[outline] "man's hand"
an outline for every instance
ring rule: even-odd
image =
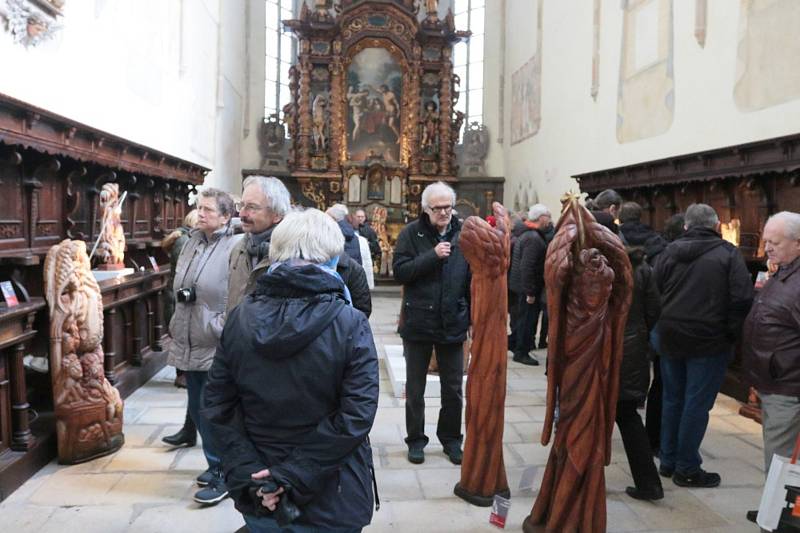
[[[527,297],[526,295],[526,303],[529,304],[534,304],[535,302],[535,297],[533,296],[528,295]]]
[[[279,501],[279,495],[284,492],[284,488],[280,487],[277,492],[271,493],[262,493],[260,488],[256,494],[262,497],[261,505],[274,512]],[[270,476],[270,473],[268,469],[264,469],[251,475],[253,480],[263,479]]]
[[[439,259],[449,257],[451,250],[451,242],[442,242],[438,244],[434,249],[436,254]]]

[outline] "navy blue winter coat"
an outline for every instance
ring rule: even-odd
[[[294,502],[300,506],[303,514],[295,523],[325,530],[336,528],[361,528],[371,522],[373,499],[371,471],[372,455],[367,439],[378,407],[379,367],[371,330],[364,314],[345,303],[341,280],[313,265],[298,267],[282,266],[260,277],[255,292],[230,312],[208,377],[203,414],[212,422],[212,433],[221,452],[226,481],[238,511],[252,515],[255,503],[249,495],[250,475],[267,467],[277,482],[287,488]]]
[[[337,222],[345,239],[344,251],[360,265],[363,264],[360,250],[360,246],[358,236],[353,227],[346,219]]]

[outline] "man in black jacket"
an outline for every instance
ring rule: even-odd
[[[437,429],[437,434],[445,453],[454,464],[460,464],[462,459],[461,442],[463,360],[463,345],[470,322],[469,303],[470,271],[458,243],[460,223],[453,215],[455,192],[444,183],[438,182],[428,186],[423,192],[421,201],[424,212],[419,219],[408,224],[399,235],[394,253],[393,267],[394,277],[404,288],[399,332],[403,340],[406,363],[406,424],[409,461],[416,464],[424,462],[424,448],[429,440],[424,431],[424,395],[427,373],[432,351],[435,346],[441,386],[441,406]]]
[[[663,237],[649,226],[641,222],[642,208],[637,202],[624,202],[619,211],[619,220],[621,224],[619,228],[619,234],[624,243],[628,246],[634,246],[641,247],[644,251],[647,262],[652,265],[655,259],[666,247],[668,243]]]
[[[364,209],[357,209],[353,217],[356,224],[354,228],[358,234],[364,237],[368,240],[370,252],[374,263],[380,264],[380,258],[382,253],[380,248],[380,244],[376,233],[367,220],[367,216]]]
[[[518,311],[515,331],[516,343],[512,349],[514,353],[513,360],[522,364],[535,366],[539,364],[538,360],[528,354],[535,345],[536,330],[539,316],[544,307],[544,269],[547,247],[544,233],[551,227],[551,215],[549,210],[543,203],[531,206],[528,215],[528,220],[524,222],[527,229],[516,241],[512,256],[509,283],[517,301]],[[546,338],[546,332],[540,331],[541,338]]]
[[[737,248],[720,237],[719,220],[713,208],[705,204],[693,204],[687,210],[685,216],[686,233],[667,247],[656,261],[655,275],[661,298],[662,312],[653,335],[654,345],[661,358],[663,398],[660,456],[660,473],[665,476],[672,476],[676,485],[688,487],[717,487],[720,482],[720,475],[702,470],[699,449],[707,427],[710,410],[713,406],[733,354],[733,348],[752,300],[753,292],[751,278],[741,254]]]

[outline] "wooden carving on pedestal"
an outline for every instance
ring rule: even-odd
[[[103,337],[103,307],[100,289],[91,272],[85,242],[66,239],[49,250],[45,263],[44,286],[50,314],[50,363],[56,423],[59,462],[67,464],[79,463],[118,450],[125,441],[122,432],[123,418],[123,404],[118,391],[109,383],[104,374],[102,341]]]
[[[541,487],[532,510],[523,525],[524,532],[545,531],[602,532],[606,530],[606,505],[604,467],[610,463],[612,433],[615,419],[624,331],[633,287],[631,263],[618,237],[595,221],[593,216],[579,203],[577,196],[569,194],[562,200],[564,204],[554,239],[548,249],[545,265],[545,282],[550,320],[549,326],[547,411],[541,441],[543,445],[549,444],[556,410],[558,414],[553,442]]]
[[[103,211],[102,230],[96,254],[103,269],[114,270],[124,268],[125,234],[120,220],[121,209],[118,183],[105,183],[99,195],[101,207]]]
[[[490,506],[496,493],[508,499],[510,495],[503,459],[503,440],[507,360],[507,276],[510,252],[510,222],[504,206],[496,202],[492,205],[497,227],[491,227],[487,221],[475,216],[469,217],[464,223],[459,242],[472,271],[471,300],[471,320],[473,327],[471,350],[472,358],[469,368],[466,395],[466,436],[460,482],[455,487],[454,493],[474,505]]]

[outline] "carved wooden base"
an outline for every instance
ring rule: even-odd
[[[114,452],[121,448],[124,443],[124,436],[122,432],[123,421],[122,414],[108,422],[107,415],[108,404],[98,402],[75,407],[56,410],[56,427],[58,438],[58,456],[60,464],[75,464],[85,462]]]
[[[523,521],[523,533],[542,533],[546,531],[546,527],[543,525],[534,523],[531,514]]]
[[[481,507],[490,507],[492,506],[495,494],[507,499],[509,499],[511,495],[509,489],[501,490],[494,494],[488,495],[484,495],[473,493],[464,488],[459,481],[454,488],[454,494],[473,505]]]

